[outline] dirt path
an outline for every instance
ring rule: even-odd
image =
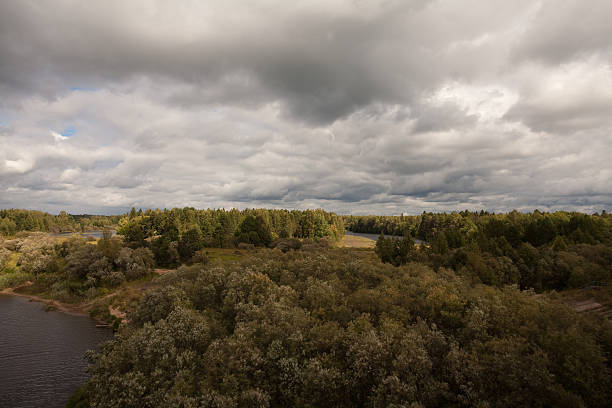
[[[166,269],[156,268],[155,270],[154,268],[154,273],[158,274],[159,275],[163,275],[169,272],[176,271],[172,269]]]
[[[575,300],[566,302],[569,306],[577,312],[582,313],[592,313],[600,315],[608,320],[612,320],[612,308],[608,305],[604,305],[598,302],[593,298],[582,300]]]
[[[374,248],[376,244],[376,241],[364,237],[352,235],[345,235],[340,242],[340,247],[357,248]]]

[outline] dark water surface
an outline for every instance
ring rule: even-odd
[[[94,230],[96,231],[79,232],[75,232],[55,233],[50,233],[50,236],[57,237],[64,237],[68,238],[74,235],[80,235],[86,238],[88,237],[92,237],[98,239],[102,238],[103,236],[103,231],[101,230]],[[111,236],[116,235],[116,231],[115,230],[111,230]]]
[[[112,337],[112,331],[108,329],[96,328],[94,321],[84,316],[74,316],[59,312],[45,312],[41,303],[31,302],[26,298],[0,294],[0,408],[43,407],[47,408],[64,407],[69,397],[87,377],[86,373],[87,363],[83,356],[86,350],[95,348],[99,343]]]

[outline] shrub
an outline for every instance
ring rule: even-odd
[[[294,238],[283,238],[275,240],[271,245],[271,248],[279,248],[282,252],[286,252],[290,250],[297,250],[302,247],[302,243],[298,239]]]
[[[15,272],[11,273],[5,273],[0,275],[0,290],[8,288],[13,288],[18,286],[26,282],[34,279],[34,276],[32,274],[24,272]]]

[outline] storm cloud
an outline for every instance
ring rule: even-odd
[[[296,4],[275,1],[173,2],[155,1],[43,2],[0,2],[0,207],[22,207],[59,211],[110,213],[134,207],[220,207],[321,208],[347,213],[413,213],[483,208],[488,210],[575,209],[589,212],[612,208],[612,30],[607,20],[612,13],[610,1],[547,0],[539,1],[313,1]]]

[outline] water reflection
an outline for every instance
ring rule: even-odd
[[[87,363],[83,357],[85,351],[96,347],[99,343],[112,337],[111,329],[95,328],[95,322],[84,316],[75,316],[57,312],[45,312],[42,305],[20,297],[0,294],[0,408],[37,407],[64,407],[68,398],[86,378]]]

